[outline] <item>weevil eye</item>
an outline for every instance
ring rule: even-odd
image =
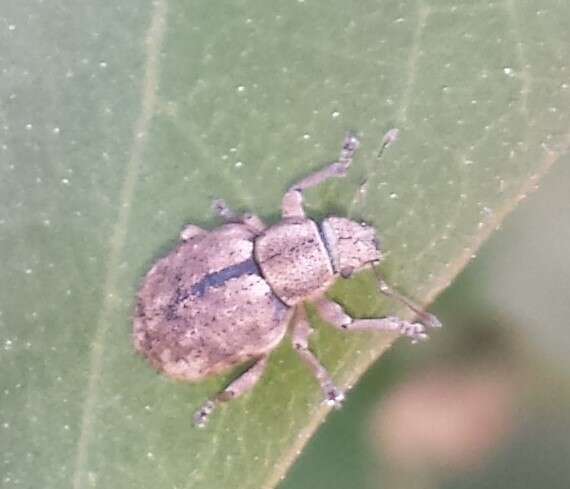
[[[341,268],[340,273],[341,277],[346,279],[350,277],[354,271],[354,267],[346,267],[342,269]]]

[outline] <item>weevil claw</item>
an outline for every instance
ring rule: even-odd
[[[212,400],[207,400],[201,407],[193,416],[193,422],[196,427],[200,428],[204,428],[208,421],[209,416],[215,408],[215,404]]]
[[[429,338],[424,325],[420,323],[404,323],[400,330],[401,334],[411,339],[412,344],[428,340]]]
[[[341,409],[345,396],[344,392],[336,387],[337,386],[331,385],[333,386],[328,387],[326,391],[325,398],[323,401],[326,405],[333,407],[336,409]]]

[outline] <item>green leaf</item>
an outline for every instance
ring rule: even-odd
[[[4,5],[0,20],[0,119],[0,256],[3,270],[0,291],[0,457],[3,487],[82,488],[86,487],[255,488],[274,486],[327,413],[314,380],[285,342],[274,354],[266,377],[253,393],[218,410],[206,431],[193,429],[190,418],[196,407],[231,377],[212,379],[198,385],[178,384],[155,374],[131,347],[131,318],[136,287],[155,259],[173,247],[185,222],[215,227],[210,200],[220,196],[237,209],[254,211],[270,222],[277,222],[281,194],[292,182],[336,157],[345,130],[358,129],[363,147],[348,177],[308,193],[308,212],[317,217],[332,213],[365,219],[380,229],[387,255],[384,271],[391,282],[421,302],[428,303],[456,275],[481,242],[569,145],[569,4],[562,0],[485,2],[455,1],[262,1],[136,0],[91,2],[18,0]],[[389,335],[344,335],[317,321],[313,347],[340,385],[349,386],[394,340]],[[373,278],[365,274],[337,285],[330,294],[357,316],[403,312],[375,294]],[[382,135],[392,126],[401,129],[401,139],[376,160]]]

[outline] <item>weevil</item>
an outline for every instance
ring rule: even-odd
[[[210,231],[191,224],[182,231],[180,242],[173,251],[157,261],[143,280],[138,294],[134,322],[134,346],[156,369],[171,378],[196,383],[208,377],[226,372],[241,364],[251,362],[252,366],[202,405],[193,417],[195,425],[204,426],[217,405],[243,395],[258,382],[267,366],[269,355],[282,341],[290,325],[293,347],[317,379],[326,403],[339,408],[344,398],[344,392],[336,387],[330,375],[309,347],[311,330],[304,304],[311,303],[321,318],[342,331],[386,331],[400,333],[415,342],[427,339],[427,328],[441,326],[436,317],[424,311],[379,279],[379,291],[402,302],[415,311],[418,321],[412,322],[393,316],[368,319],[354,319],[324,294],[336,280],[379,265],[384,256],[375,229],[369,225],[342,217],[330,216],[319,223],[306,216],[303,206],[303,192],[332,178],[346,176],[360,141],[350,132],[345,138],[338,160],[300,180],[285,193],[281,205],[282,220],[268,227],[256,214],[235,214],[222,200],[215,201],[214,207],[225,223]],[[392,142],[396,133],[392,129],[388,143]]]

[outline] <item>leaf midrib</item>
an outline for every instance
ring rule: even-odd
[[[153,7],[149,26],[145,39],[145,52],[144,75],[141,87],[141,111],[135,123],[124,180],[119,194],[119,212],[108,245],[109,249],[103,289],[103,300],[99,317],[97,321],[89,359],[88,378],[85,399],[83,403],[72,482],[74,489],[82,488],[84,470],[88,460],[88,452],[92,429],[94,408],[98,394],[98,386],[102,368],[105,339],[110,324],[109,317],[117,299],[117,283],[119,276],[119,265],[126,239],[132,201],[151,122],[156,109],[159,78],[159,54],[164,38],[168,5],[166,0],[157,0],[152,3]]]

